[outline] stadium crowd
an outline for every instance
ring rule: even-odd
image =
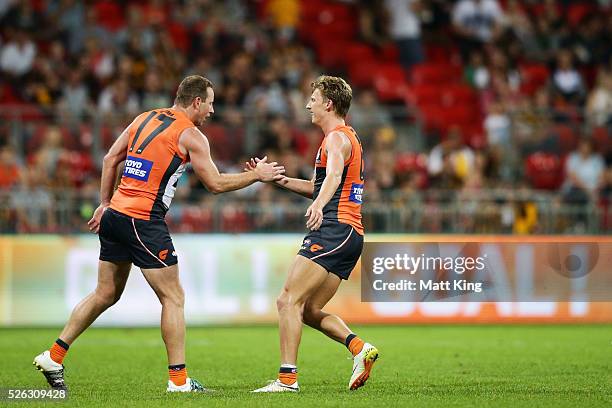
[[[340,74],[353,85],[354,97],[348,120],[361,137],[366,155],[365,227],[370,231],[546,233],[557,232],[609,232],[612,228],[612,55],[612,9],[609,1],[531,0],[399,0],[371,1],[273,0],[246,1],[235,0],[149,1],[0,0],[0,233],[83,231],[97,201],[101,157],[121,130],[141,111],[172,105],[176,87],[185,74],[199,73],[215,84],[215,116],[202,130],[210,139],[214,159],[222,171],[237,172],[248,157],[267,155],[285,165],[288,175],[311,178],[313,161],[323,134],[313,127],[305,109],[311,81],[321,73]],[[192,173],[181,180],[168,221],[174,231],[261,231],[303,228],[302,201],[263,184],[224,196],[209,195]],[[556,215],[544,223],[544,212]]]

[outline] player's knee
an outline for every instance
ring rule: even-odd
[[[95,292],[96,299],[101,306],[108,308],[115,304],[119,300],[121,296],[121,292],[111,289],[107,289],[97,288]]]
[[[171,291],[167,291],[160,295],[160,302],[165,306],[173,306],[183,308],[185,301],[185,297],[183,289],[179,287]]]
[[[288,296],[287,296],[285,291],[284,291],[277,297],[276,302],[278,312],[282,312],[287,308],[288,304]]]
[[[278,297],[276,302],[277,306],[277,309],[279,313],[283,312],[289,309],[290,307],[295,306],[294,298],[291,295],[287,290],[283,289],[281,293]]]
[[[304,306],[303,316],[303,320],[305,324],[312,327],[313,326],[317,324],[318,320],[317,318],[321,310],[320,309],[306,306],[305,308]]]
[[[287,290],[283,289],[278,297],[276,302],[277,304],[277,310],[280,312],[286,311],[290,308],[299,308],[302,312],[304,305],[304,301],[293,295]]]

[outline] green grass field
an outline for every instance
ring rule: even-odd
[[[402,327],[368,326],[354,328],[356,332],[379,347],[381,356],[366,387],[354,392],[345,390],[352,366],[345,348],[310,329],[305,329],[299,360],[300,383],[302,390],[300,394],[253,395],[248,392],[274,378],[278,365],[278,343],[276,327],[217,327],[188,329],[187,346],[187,362],[190,375],[217,392],[203,395],[169,395],[165,393],[166,371],[165,353],[158,329],[90,329],[73,346],[65,361],[70,392],[68,406],[165,406],[172,405],[207,406],[269,406],[289,403],[293,406],[338,406],[499,407],[503,406],[572,407],[612,406],[612,326],[605,325],[535,326],[406,326]],[[43,376],[31,366],[32,358],[50,344],[58,333],[57,329],[0,329],[0,344],[5,362],[0,373],[0,388],[40,388],[46,385]]]

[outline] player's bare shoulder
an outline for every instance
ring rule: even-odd
[[[326,142],[325,147],[328,152],[331,150],[341,151],[345,155],[350,155],[351,149],[351,143],[348,135],[346,135],[343,131],[339,130],[334,130],[329,133],[326,137]]]
[[[208,148],[209,145],[208,140],[204,133],[195,126],[184,129],[179,137],[179,144],[178,142],[179,149],[184,156],[189,156],[189,152],[196,149]]]

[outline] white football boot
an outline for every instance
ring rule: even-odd
[[[66,390],[67,387],[64,381],[64,366],[51,359],[49,350],[46,350],[34,358],[33,364],[36,368],[38,370],[42,372],[50,386],[54,389]]]
[[[353,371],[348,386],[350,390],[355,390],[363,386],[369,377],[372,368],[379,356],[379,352],[377,348],[368,343],[364,343],[362,350],[353,358]]]
[[[171,380],[168,380],[168,386],[166,391],[169,392],[206,392],[211,391],[203,387],[201,383],[195,379],[187,378],[186,383],[180,386],[175,385]]]
[[[283,383],[278,379],[272,381],[267,385],[258,389],[252,391],[250,392],[257,393],[265,393],[286,392],[299,392],[300,389],[297,381],[291,385],[287,385]]]

